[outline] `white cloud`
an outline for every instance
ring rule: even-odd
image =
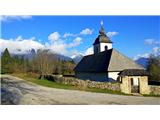
[[[18,20],[27,19],[31,19],[32,17],[33,16],[25,15],[16,15],[18,16],[12,15],[8,16],[2,15],[1,17],[0,15],[0,20],[3,21],[7,21]]]
[[[153,50],[153,55],[158,56],[160,56],[160,47],[154,47]]]
[[[149,58],[150,54],[151,53],[145,53],[143,54],[139,54],[134,57],[133,60],[138,60],[140,58]]]
[[[81,37],[77,37],[70,42],[65,41],[67,40],[61,39],[61,35],[57,32],[52,32],[48,37],[49,42],[45,42],[43,45],[40,40],[36,40],[36,38],[34,37],[25,39],[20,36],[14,39],[0,39],[0,43],[1,49],[0,47],[0,52],[3,52],[5,48],[8,48],[11,53],[18,54],[24,54],[33,48],[36,50],[39,49],[50,49],[52,52],[68,56],[73,55],[73,50],[77,50],[75,48],[81,44],[82,43],[82,39]]]
[[[52,52],[64,55],[67,55],[68,53],[67,48],[66,50],[67,46],[63,41],[56,41],[54,42],[48,46],[48,50],[49,48]]]
[[[6,49],[4,48],[8,48],[11,53],[18,54],[23,54],[27,52],[27,51],[32,49],[33,47],[35,50],[39,49],[43,49],[44,47],[44,45],[43,45],[37,41],[36,41],[34,37],[28,39],[24,39],[20,36],[15,39],[6,40],[4,39],[0,39],[0,47],[1,45],[0,50],[2,52]]]
[[[153,39],[145,39],[145,44],[150,45],[160,45],[160,41]]]
[[[112,37],[120,33],[117,33],[119,32],[113,31],[111,32],[110,30],[108,33],[107,31],[107,36],[110,37]]]
[[[89,47],[91,48],[88,48],[84,54],[86,55],[90,55],[93,54],[93,47]]]
[[[62,39],[59,38],[61,37],[60,34],[57,32],[53,32],[53,33],[49,35],[48,39],[52,41],[50,44],[47,44],[46,42],[47,47],[50,49],[51,49],[52,52],[54,52],[65,55],[70,55],[69,50],[67,49],[71,48],[73,49],[73,48],[81,44],[82,42],[82,38],[80,37],[76,37],[72,42],[68,43],[67,43]],[[72,34],[67,34],[62,37],[66,37]]]
[[[54,41],[56,41],[60,38],[60,34],[58,32],[55,32],[51,33],[48,37],[48,39],[52,41],[53,42]]]
[[[77,37],[83,35],[91,35],[93,32],[94,31],[88,28],[85,29],[81,31],[81,32],[77,34],[69,33],[65,33],[63,36],[63,38],[72,37]]]
[[[80,51],[75,50],[72,50],[71,53],[71,57],[72,59],[79,56],[84,56],[84,54],[79,52]]]
[[[85,29],[80,32],[81,35],[91,35],[93,32],[94,31],[88,28]]]
[[[155,47],[151,50],[153,51],[150,53],[139,54],[134,57],[133,59],[136,60],[142,57],[145,58],[149,58],[151,54],[155,56],[160,56],[160,47]]]
[[[72,41],[73,42],[66,44],[68,43],[66,43],[62,40],[55,41],[53,42],[49,45],[48,46],[48,47],[51,51],[59,54],[65,55],[69,56],[67,55],[73,55],[69,52],[73,52],[72,53],[74,52],[68,50],[69,48],[73,48],[72,49],[81,44],[82,38],[78,37],[77,38]]]
[[[79,36],[77,34],[67,33],[66,33],[62,36],[65,38],[70,37],[74,37]]]
[[[139,54],[132,59],[136,60],[142,57],[147,58],[149,58],[151,54],[155,56],[160,56],[160,41],[159,41],[155,39],[145,39],[144,41],[146,45],[148,45],[152,46],[152,51],[149,53]]]
[[[72,43],[68,44],[68,47],[74,47],[80,45],[82,42],[82,38],[78,37],[74,39]]]

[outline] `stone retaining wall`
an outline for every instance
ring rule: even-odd
[[[149,85],[150,89],[150,94],[156,95],[160,95],[160,86]]]
[[[120,88],[120,83],[103,82],[99,82],[87,80],[83,80],[72,77],[64,77],[60,75],[44,75],[43,78],[44,78],[55,81],[55,82],[65,84],[76,86],[83,88],[88,88],[86,87],[90,88],[94,88],[105,89],[116,91],[121,91]]]

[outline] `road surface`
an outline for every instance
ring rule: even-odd
[[[81,91],[73,90],[68,90],[52,88],[45,87],[26,81],[19,78],[8,75],[2,75],[1,78],[1,104],[7,104],[20,105],[18,104],[25,105],[74,105],[88,105],[86,104],[97,105],[123,105],[130,104],[128,105],[139,104],[160,104],[160,97],[152,97],[134,96],[130,96],[120,95],[101,93],[97,93]]]

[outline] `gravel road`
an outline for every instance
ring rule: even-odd
[[[117,105],[123,105],[130,104],[128,105],[139,104],[160,104],[160,97],[151,97],[133,96],[117,95],[100,93],[96,93],[88,92],[73,90],[68,90],[52,88],[45,87],[26,81],[19,78],[8,75],[2,75],[1,78],[1,104],[26,105],[24,104],[31,105],[80,105],[86,105],[90,104],[95,105],[101,105],[99,104],[106,105],[112,105],[110,104]]]

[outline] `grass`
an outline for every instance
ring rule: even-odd
[[[11,75],[16,76],[20,78],[21,78],[30,82],[32,82],[39,85],[47,87],[62,89],[77,90],[92,92],[101,93],[105,93],[114,94],[127,95],[118,91],[114,91],[105,89],[91,88],[81,88],[83,87],[69,85],[57,83],[52,81],[50,81],[46,79],[40,79],[32,77],[27,74],[20,73],[16,74],[18,73],[15,73]]]
[[[21,78],[30,82],[32,82],[39,85],[53,88],[68,89],[74,89],[75,87],[74,86],[62,84],[47,80],[48,79],[41,79],[30,77],[26,74],[22,74],[21,72],[21,74],[17,74],[17,72],[15,75],[15,73],[11,75]]]
[[[149,94],[145,94],[142,96],[149,97],[160,97],[160,95],[156,95],[151,93],[152,94],[147,95]]]

